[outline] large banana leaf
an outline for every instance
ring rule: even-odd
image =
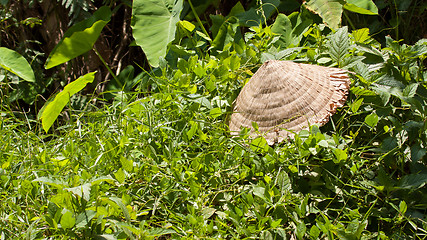
[[[69,103],[70,97],[81,90],[89,83],[93,82],[94,78],[95,72],[91,72],[66,85],[63,91],[57,94],[52,101],[46,103],[44,107],[40,110],[40,118],[42,121],[42,125],[43,129],[47,132],[59,115],[64,107]]]
[[[361,14],[373,15],[377,15],[378,13],[378,9],[374,2],[371,0],[347,0],[344,6],[344,9]]]
[[[333,29],[338,29],[339,25],[341,22],[341,17],[343,10],[342,0],[312,0],[304,4],[306,8],[315,13],[319,15],[323,20],[326,25]]]
[[[132,24],[133,34],[137,45],[141,46],[151,66],[156,67],[159,65],[159,57],[163,57],[166,55],[168,44],[175,38],[176,25],[180,18],[180,14],[183,7],[183,0],[134,0],[132,8],[133,14]]]
[[[15,51],[12,50],[4,47],[0,47],[0,66],[6,70],[11,72],[15,74],[26,81],[31,82],[35,82],[35,78],[34,73],[29,63],[27,62],[25,58]]]
[[[92,49],[102,30],[105,25],[110,21],[111,15],[111,11],[108,7],[104,6],[99,9],[89,18],[83,21],[78,23],[66,31],[63,38],[51,52],[45,66],[46,69],[48,69],[58,65],[66,62],[87,52]]]

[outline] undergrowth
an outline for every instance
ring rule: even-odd
[[[237,27],[238,23],[231,16],[217,31],[225,38],[210,45],[198,32],[183,29],[166,58],[160,60],[159,67],[135,77],[138,83],[136,92],[115,92],[112,104],[99,104],[103,99],[90,99],[81,110],[70,108],[66,113],[70,120],[60,123],[51,134],[44,133],[37,122],[3,106],[1,111],[0,142],[1,157],[0,182],[1,197],[0,228],[2,239],[179,239],[319,239],[425,239],[427,226],[426,198],[427,171],[426,167],[427,101],[425,62],[427,54],[427,42],[423,39],[411,47],[387,38],[387,46],[383,47],[370,37],[367,28],[348,33],[346,26],[332,32],[323,26],[304,21],[301,15],[294,15],[287,29],[274,24],[270,27],[252,27],[243,36]],[[314,126],[297,134],[295,138],[273,146],[268,146],[264,138],[250,139],[245,128],[236,138],[229,135],[227,123],[233,102],[243,85],[263,62],[270,58],[345,68],[351,71],[352,86],[346,105],[323,127]],[[284,16],[278,16],[276,22],[285,21]]]

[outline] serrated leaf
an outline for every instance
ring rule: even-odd
[[[340,0],[311,0],[308,2],[304,2],[304,6],[311,11],[319,15],[323,20],[326,25],[333,29],[338,29],[339,26],[341,22],[341,17],[343,10],[343,6]]]
[[[361,87],[355,86],[353,87],[351,87],[350,90],[353,94],[361,96],[373,96],[377,95],[376,93],[372,91]]]
[[[353,35],[355,41],[360,43],[364,43],[366,41],[370,39],[369,32],[369,28],[364,28],[360,29],[352,31],[352,35]]]
[[[6,70],[13,73],[14,74],[26,81],[31,82],[35,82],[35,78],[34,73],[30,65],[24,57],[17,52],[13,50],[4,47],[0,47],[0,66]]]
[[[343,27],[339,29],[332,35],[330,40],[327,45],[328,47],[330,57],[341,66],[346,54],[349,52],[350,43],[350,39],[348,35],[348,31],[347,27]]]
[[[276,179],[276,184],[278,185],[279,189],[282,194],[282,195],[291,190],[291,182],[289,176],[286,172],[282,171],[278,174],[278,175]]]
[[[417,89],[419,85],[418,83],[413,83],[409,85],[404,88],[403,92],[403,96],[411,98],[414,97],[417,91]]]
[[[317,226],[313,225],[310,230],[309,234],[310,234],[311,239],[318,239],[318,238],[320,234],[320,230]]]
[[[71,96],[83,89],[86,85],[94,80],[94,76],[96,72],[91,72],[81,77],[65,86],[64,90],[56,95],[53,101],[47,102],[41,111],[41,117],[43,129],[47,132],[53,124],[61,112],[63,108],[67,105],[69,101]]]
[[[198,123],[193,121],[190,121],[190,126],[191,126],[190,130],[188,130],[186,134],[187,134],[188,139],[190,139],[194,136],[197,131],[199,127]]]
[[[54,67],[58,65],[66,62],[87,52],[92,49],[102,30],[106,24],[110,21],[111,15],[111,11],[108,6],[103,6],[93,14],[93,16],[77,24],[73,27],[68,30],[64,35],[64,37],[51,52],[45,65],[45,68],[48,69]]]
[[[119,183],[123,183],[125,181],[126,177],[124,171],[123,172],[122,168],[119,168],[115,174],[114,172],[114,175]]]
[[[167,45],[174,39],[176,30],[176,25],[180,19],[180,14],[183,8],[183,0],[166,0],[162,1],[154,0],[134,0],[132,7],[132,21],[133,37],[135,38],[136,44],[142,48],[151,66],[155,67],[159,67],[159,58],[165,56],[167,52]]]

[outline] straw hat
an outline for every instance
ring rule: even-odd
[[[282,141],[286,138],[293,136],[294,132],[307,128],[313,124],[325,125],[329,120],[329,117],[333,115],[338,107],[342,107],[346,99],[350,82],[347,71],[342,69],[305,64],[301,64],[288,61],[268,60],[257,71],[243,88],[234,103],[233,113],[230,118],[229,127],[233,134],[236,136],[242,127],[250,128],[252,138],[262,134],[270,145]],[[255,132],[252,126],[252,122],[257,122],[259,129],[259,133]]]

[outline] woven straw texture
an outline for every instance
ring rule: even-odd
[[[293,136],[294,133],[306,128],[313,124],[324,125],[329,121],[329,117],[335,113],[338,107],[342,107],[346,99],[350,82],[347,71],[342,69],[325,67],[314,65],[296,63],[289,61],[268,60],[257,71],[243,88],[234,103],[233,113],[230,118],[229,127],[233,134],[237,134],[242,127],[250,128],[252,137],[258,136],[252,126],[252,122],[256,122],[259,127],[259,134],[263,135],[269,144],[280,142],[289,137]]]

